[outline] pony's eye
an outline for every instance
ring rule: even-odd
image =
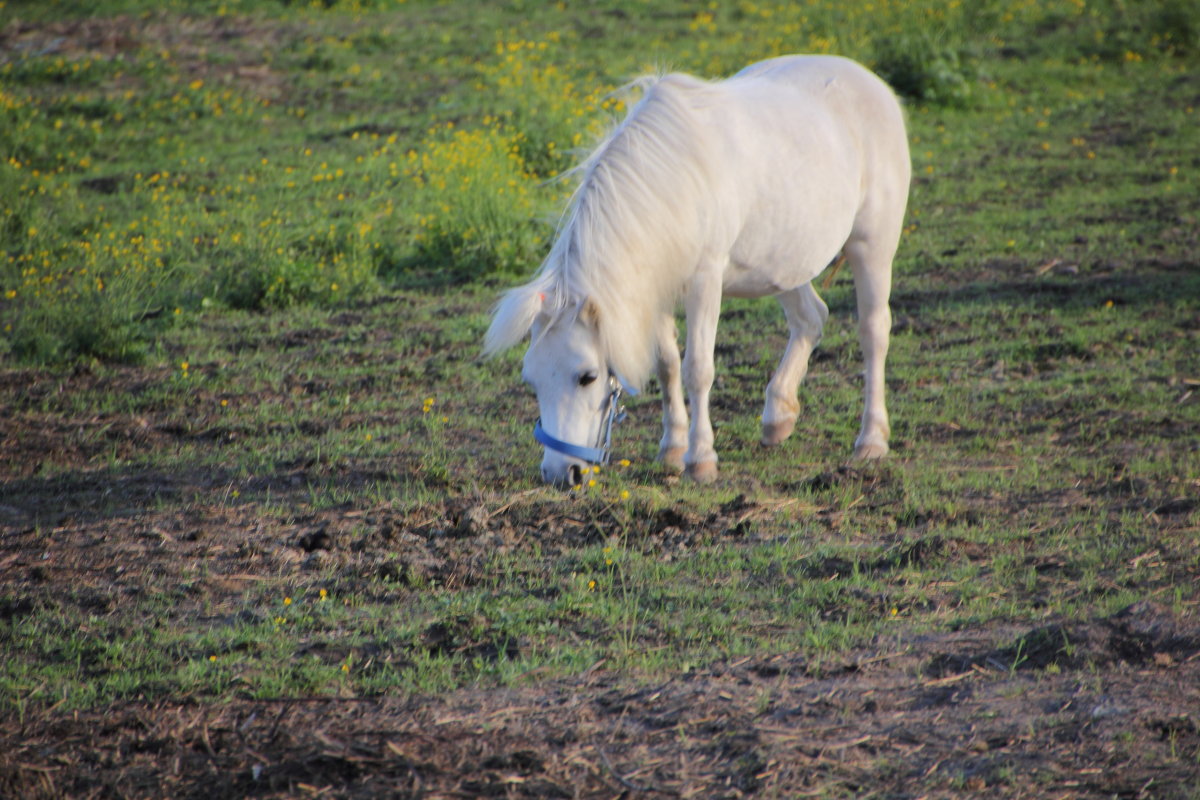
[[[585,387],[593,383],[597,378],[597,374],[590,372],[581,375],[579,379],[579,386]]]

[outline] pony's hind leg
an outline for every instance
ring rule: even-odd
[[[891,315],[888,303],[891,289],[892,261],[898,237],[898,225],[895,238],[885,236],[874,239],[852,237],[844,249],[854,274],[857,304],[859,337],[864,359],[864,408],[859,435],[855,442],[854,457],[858,459],[880,458],[887,453],[890,428],[885,402],[884,372],[891,326]]]
[[[762,444],[769,446],[778,445],[792,433],[800,410],[797,395],[798,387],[806,374],[811,353],[820,339],[828,314],[827,307],[810,283],[778,295],[778,299],[783,308],[790,334],[788,344],[777,368],[766,389],[764,410],[762,420]]]
[[[658,355],[658,377],[662,393],[663,415],[663,436],[660,442],[658,460],[674,471],[682,471],[684,467],[684,457],[687,447],[688,420],[681,380],[681,361],[677,342],[675,318],[672,313],[662,314],[656,331]]]

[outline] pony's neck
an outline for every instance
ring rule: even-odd
[[[672,313],[683,287],[695,268],[710,220],[714,190],[715,149],[692,106],[696,94],[710,90],[710,84],[681,76],[666,76],[649,87],[644,97],[582,167],[583,177],[544,269],[564,305],[577,299],[597,304],[601,345],[615,369],[636,387],[642,385],[652,371],[656,349],[655,326],[663,314]]]

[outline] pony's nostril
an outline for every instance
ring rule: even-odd
[[[581,468],[577,465],[571,465],[568,470],[569,482],[570,486],[576,486],[582,483],[582,473]]]

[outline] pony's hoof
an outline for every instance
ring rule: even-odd
[[[790,436],[795,427],[795,420],[784,420],[786,421],[771,423],[764,423],[762,433],[761,443],[765,446],[776,446],[780,444]]]
[[[890,451],[886,443],[864,443],[856,447],[853,456],[855,460],[875,460],[883,457]]]
[[[699,484],[711,484],[716,480],[718,473],[717,462],[713,461],[705,461],[686,465],[686,472],[687,476]]]
[[[686,448],[669,448],[661,450],[657,459],[668,469],[677,473],[684,471],[684,456],[686,452]]]

